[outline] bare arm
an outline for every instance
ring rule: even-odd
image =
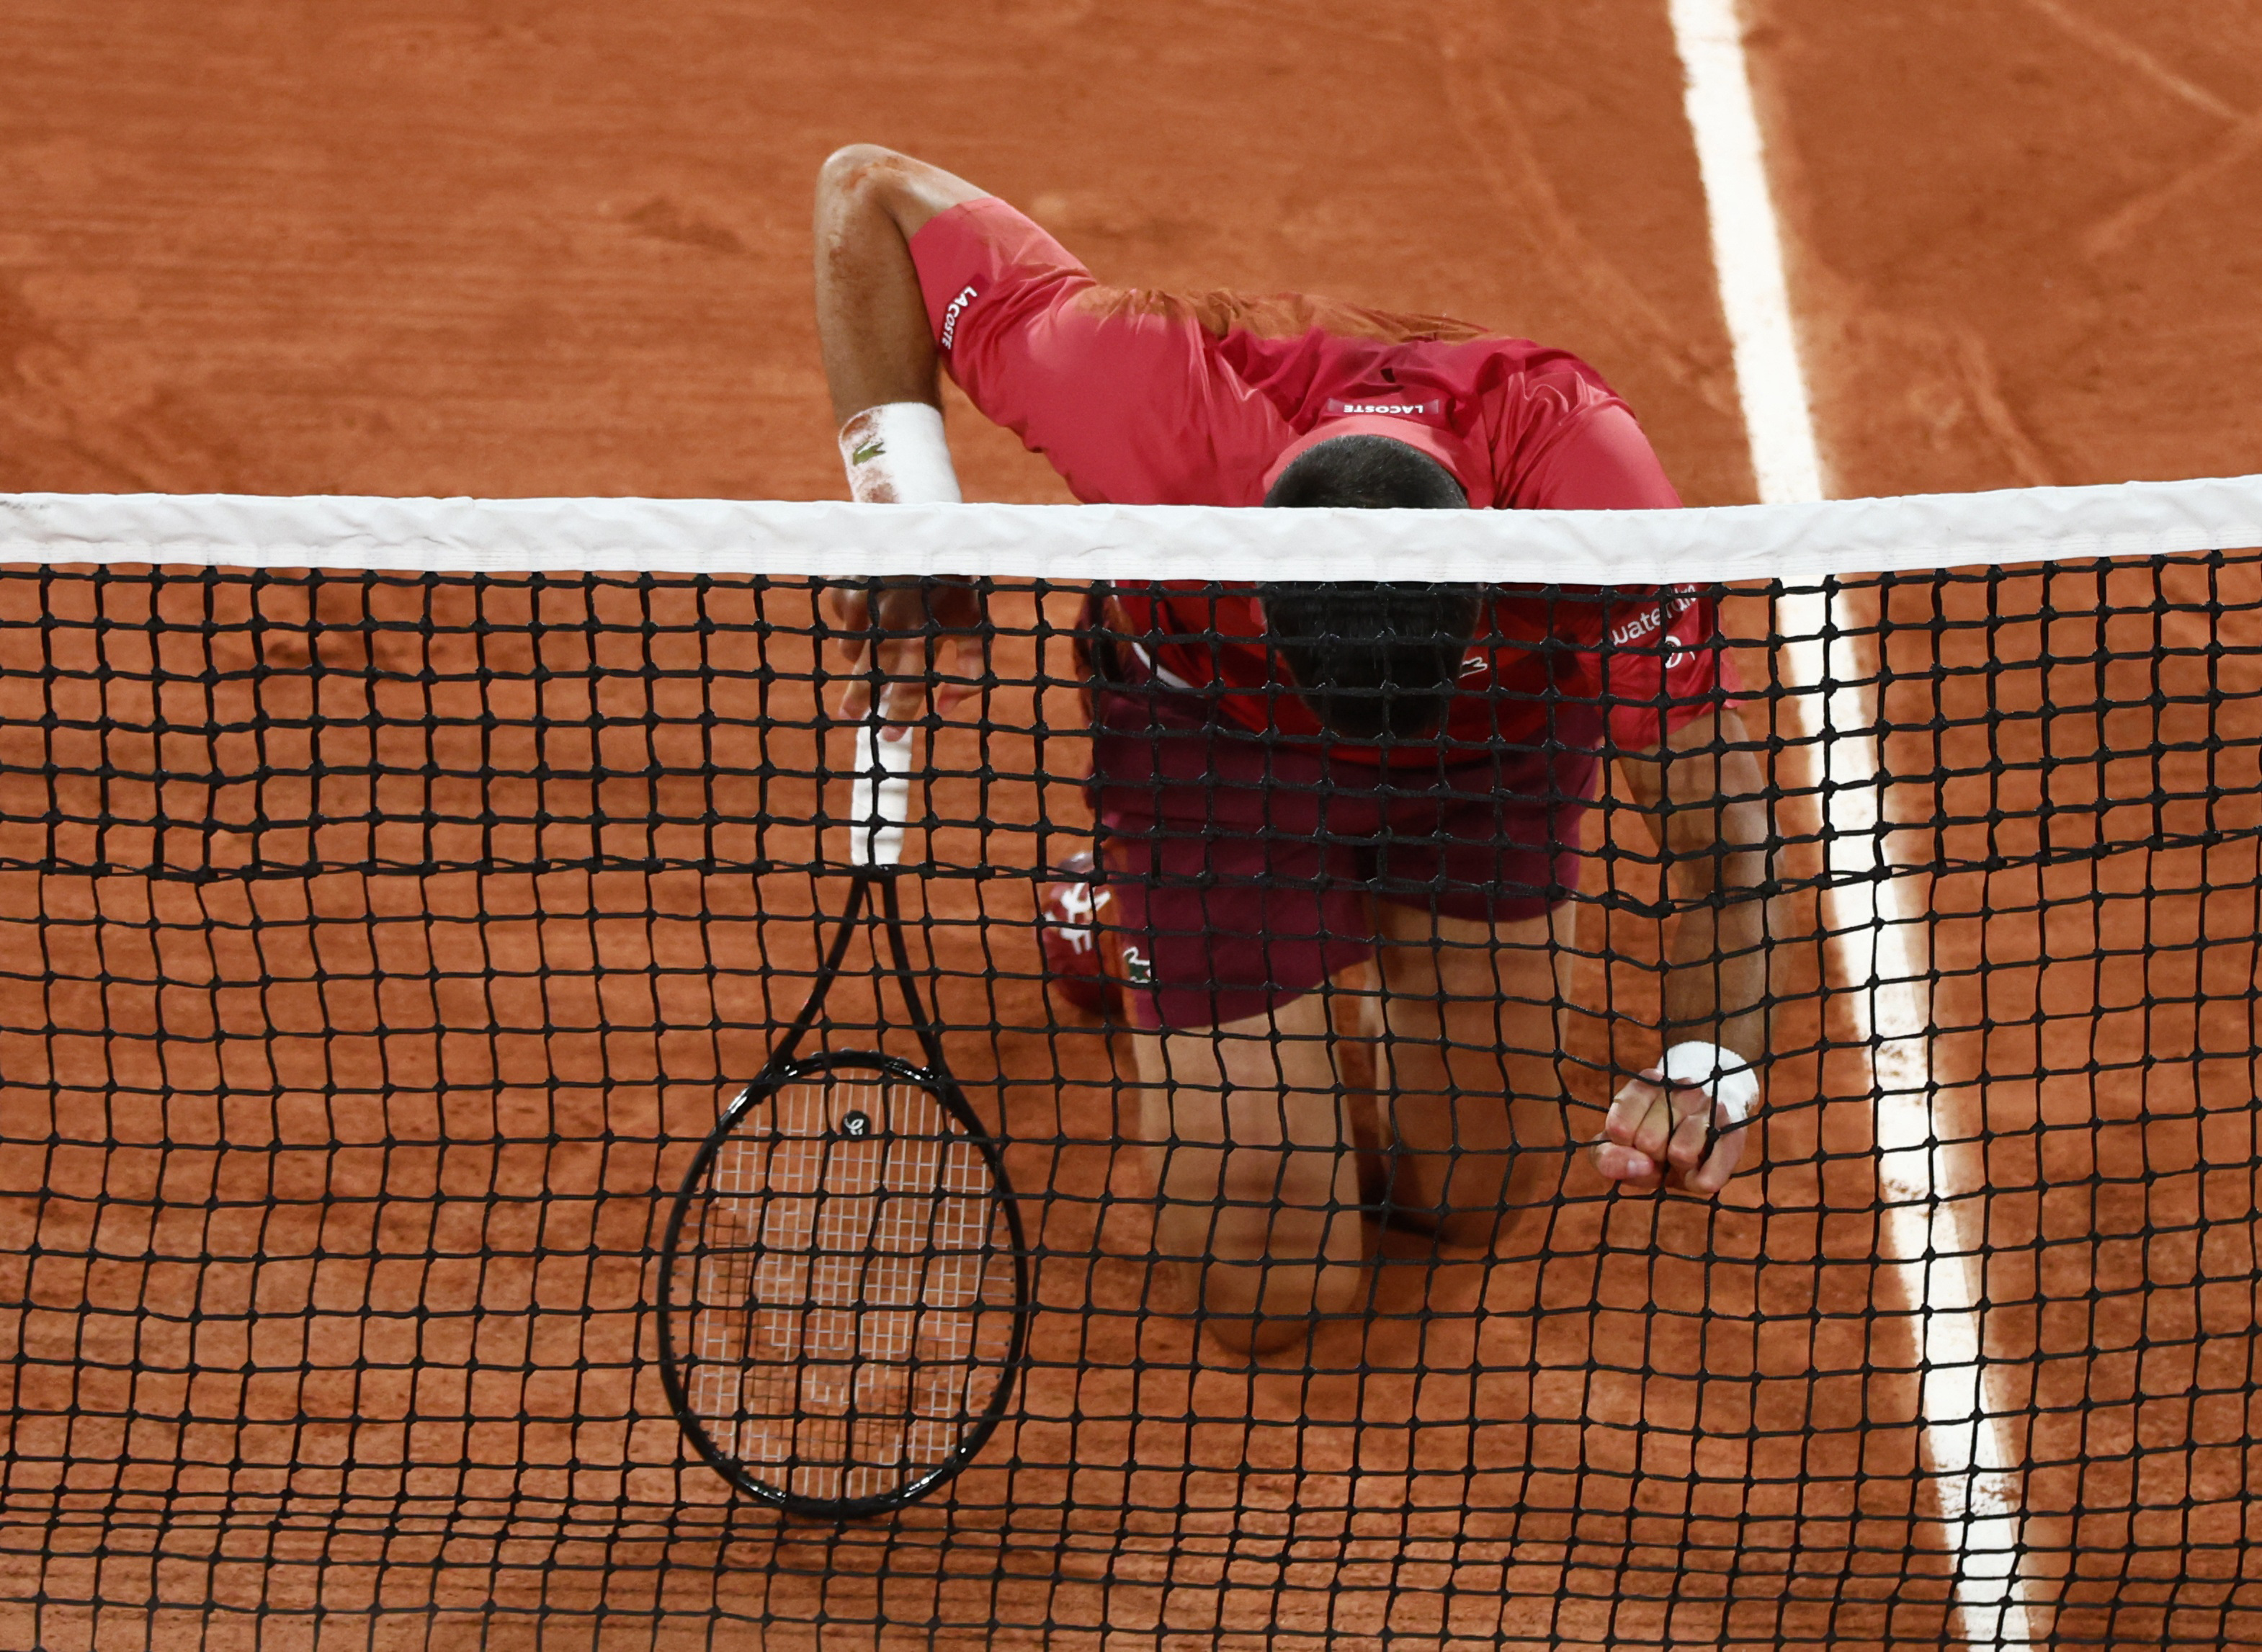
[[[987,192],[936,167],[878,146],[855,144],[835,152],[819,170],[814,226],[816,307],[822,358],[837,423],[844,423],[861,411],[890,402],[922,401],[939,406],[936,356],[909,242],[932,218],[953,206],[983,198]]]
[[[835,152],[819,170],[814,224],[816,308],[823,363],[837,425],[887,403],[920,402],[940,408],[938,363],[909,240],[937,213],[986,192],[938,168],[877,146],[856,145]],[[893,725],[920,715],[930,682],[939,675],[962,679],[941,684],[936,708],[946,714],[971,690],[962,667],[968,633],[978,633],[983,610],[976,589],[965,581],[936,579],[828,587],[825,617],[846,633],[838,650],[839,668],[853,675],[836,706],[843,718],[861,718],[869,706],[871,669],[884,680],[882,714]],[[877,636],[876,662],[867,660],[867,648]]]
[[[1688,1039],[1717,1044],[1755,1064],[1765,1055],[1769,820],[1762,775],[1739,715],[1725,711],[1675,730],[1658,750],[1622,760],[1629,788],[1668,861],[1674,898],[1680,905],[1668,950],[1664,1009],[1668,1045]],[[1652,1187],[1669,1177],[1692,1192],[1716,1194],[1732,1176],[1743,1152],[1744,1129],[1724,1132],[1707,1156],[1704,1149],[1713,1107],[1709,1093],[1694,1086],[1670,1085],[1655,1068],[1625,1085],[1614,1102],[1595,1158],[1605,1176]]]

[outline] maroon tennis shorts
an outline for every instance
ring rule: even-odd
[[[1579,826],[1597,773],[1603,728],[1596,707],[1570,701],[1556,705],[1551,739],[1490,752],[1452,752],[1423,767],[1387,767],[1335,759],[1317,740],[1256,735],[1215,717],[1202,695],[1160,683],[1135,660],[1124,660],[1120,682],[1094,676],[1092,797],[1135,1021],[1145,1028],[1203,1028],[1248,1018],[1304,993],[1373,951],[1372,902],[1386,901],[1455,918],[1504,922],[1543,915],[1576,889]]]

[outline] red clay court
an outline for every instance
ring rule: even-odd
[[[954,1066],[1005,1148],[1041,1263],[1018,1416],[948,1491],[893,1519],[825,1529],[750,1507],[686,1453],[653,1365],[656,1227],[691,1152],[806,988],[820,812],[810,593],[794,581],[9,567],[0,587],[0,1648],[1610,1647],[2020,1645],[1976,1608],[2015,1600],[2050,1646],[2262,1647],[2256,1445],[2256,933],[2262,925],[2262,568],[2230,544],[2216,556],[1848,581],[1840,599],[1880,694],[1890,854],[1927,915],[1933,1165],[1977,1256],[1936,1301],[1896,1246],[1896,1149],[1875,1124],[1895,1040],[1827,944],[1826,820],[1782,696],[1765,587],[1732,594],[1725,623],[1772,754],[1797,935],[1778,949],[1764,1157],[1717,1203],[1610,1196],[1586,1169],[1495,1259],[1421,1270],[1421,1311],[1325,1329],[1293,1363],[1229,1369],[1155,1295],[1120,1038],[1048,1004],[1030,927],[1037,870],[1090,840],[1069,588],[1003,593],[993,733],[939,736],[931,855],[998,876],[933,878],[916,898]],[[1627,397],[1689,505],[1748,502],[1756,488],[1668,0],[1451,5],[985,0],[969,5],[140,4],[112,16],[18,0],[0,94],[0,493],[842,498],[810,304],[808,202],[818,162],[854,140],[928,156],[1021,206],[1112,282],[1314,293],[1471,320],[1574,350]],[[2262,473],[2252,386],[2262,375],[2262,8],[2250,0],[1747,0],[1741,13],[1818,438],[1833,495],[1938,493]],[[1660,935],[1654,851],[1620,809],[1595,813],[1568,1050],[1582,1107],[1654,1053]],[[950,433],[969,500],[1065,502],[1048,467],[954,398]],[[1997,1464],[1946,1507],[1941,1363],[1972,1364]],[[1970,1555],[2010,1530],[2014,1576],[1973,1583]]]

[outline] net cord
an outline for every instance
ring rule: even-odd
[[[1413,579],[1618,586],[1765,580],[1812,584],[1828,577],[1972,566],[2139,557],[2262,546],[2262,474],[2232,478],[1660,511],[1259,510],[1196,506],[857,505],[839,501],[592,499],[499,500],[138,494],[0,494],[0,563],[176,565],[467,573],[607,572],[847,577],[940,574],[1060,580],[1371,579],[1379,565]]]

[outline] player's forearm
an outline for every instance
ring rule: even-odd
[[[1724,884],[1714,905],[1714,891],[1675,891],[1682,905],[1669,944],[1664,990],[1664,1041],[1668,1045],[1691,1040],[1718,1044],[1756,1063],[1765,1053],[1767,1038],[1764,1004],[1767,983],[1767,901],[1755,888],[1763,870]]]
[[[1637,803],[1646,811],[1667,862],[1668,891],[1678,909],[1668,941],[1663,1006],[1667,1044],[1692,1040],[1718,1044],[1754,1061],[1764,1054],[1769,902],[1768,898],[1769,824],[1762,776],[1736,714],[1726,712],[1678,731],[1661,751],[1626,763]]]

